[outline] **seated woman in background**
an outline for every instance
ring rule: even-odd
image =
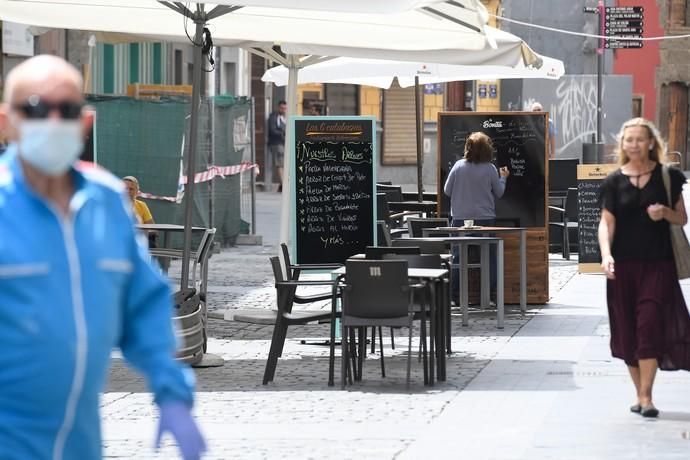
[[[132,203],[134,213],[139,224],[153,224],[155,223],[148,207],[143,201],[137,199],[139,191],[139,184],[137,178],[133,176],[125,176],[123,181],[127,189],[128,195]],[[156,234],[155,232],[148,233],[149,247],[152,248],[156,246],[155,244]]]
[[[450,197],[452,226],[464,226],[464,220],[474,220],[474,225],[483,226],[494,226],[496,221],[495,200],[502,197],[506,186],[506,180],[510,173],[507,167],[502,167],[499,172],[491,161],[494,150],[491,138],[482,132],[474,132],[469,135],[465,143],[464,152],[464,158],[458,160],[452,168],[446,180],[444,187],[444,193]],[[490,271],[492,292],[495,292],[496,280],[496,269],[494,261],[496,256],[495,248],[492,244],[490,257],[492,261]],[[454,268],[453,273],[453,296],[457,298],[458,292],[459,272]],[[457,264],[458,254],[454,254],[454,260]]]

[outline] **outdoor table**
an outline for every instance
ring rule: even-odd
[[[440,258],[441,258],[442,262],[447,262],[451,261],[453,255],[449,254],[439,254]],[[362,253],[358,253],[349,257],[349,258],[354,259],[366,259],[366,254]],[[390,253],[393,254],[395,253]]]
[[[389,210],[392,212],[415,211],[420,212],[434,214],[437,208],[437,201],[389,201],[388,204]]]
[[[445,381],[446,377],[446,372],[445,354],[443,351],[443,344],[445,340],[445,331],[447,329],[443,323],[446,316],[446,309],[449,313],[449,306],[444,295],[435,295],[436,302],[431,304],[431,316],[432,320],[430,326],[431,348],[430,350],[432,358],[430,361],[430,384],[433,385],[434,381],[434,369],[433,362],[435,357],[437,362],[438,380]],[[408,268],[408,277],[414,279],[424,281],[431,283],[438,292],[443,279],[449,275],[448,269]],[[346,273],[346,267],[341,267],[331,272],[333,277],[337,277]]]
[[[520,232],[520,309],[522,314],[526,314],[527,292],[527,266],[526,247],[527,249],[526,236],[527,228],[523,227],[492,227],[484,226],[471,228],[463,227],[446,227],[426,228],[422,230],[425,236],[430,236],[434,234],[456,234],[460,235],[470,233],[483,235]],[[488,299],[481,298],[483,307]]]
[[[154,231],[158,232],[163,233],[163,247],[166,248],[168,247],[169,239],[169,234],[177,232],[183,232],[186,226],[175,224],[137,224],[136,227],[144,231]],[[203,232],[207,229],[203,227],[192,227],[192,232]]]
[[[419,196],[417,191],[413,192],[403,192],[402,195],[404,201],[417,201]],[[431,201],[435,202],[437,198],[437,192],[423,192],[422,197],[423,201]]]
[[[469,291],[468,282],[468,262],[467,247],[474,245],[480,246],[481,254],[481,299],[486,299],[487,304],[482,307],[488,307],[489,290],[489,266],[487,262],[489,253],[489,246],[493,244],[497,246],[497,321],[497,328],[504,328],[504,284],[503,249],[503,239],[499,237],[453,236],[440,237],[413,238],[410,240],[431,241],[442,241],[458,248],[459,263],[452,266],[459,266],[461,278],[458,288],[462,315],[462,325],[467,327],[468,323]],[[449,339],[446,344],[449,353],[452,348]],[[450,318],[448,318],[448,328],[450,325]],[[448,338],[450,335],[450,329],[448,329]]]

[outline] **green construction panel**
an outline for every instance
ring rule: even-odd
[[[114,93],[115,66],[114,59],[114,45],[104,44],[103,47],[103,90],[105,94],[110,94]]]
[[[153,43],[153,84],[162,84],[162,47],[161,43]]]
[[[130,59],[129,66],[129,83],[139,83],[139,67],[140,49],[139,44],[135,43],[131,43],[129,47],[129,55]]]
[[[98,163],[118,176],[133,175],[137,177],[142,191],[163,197],[176,197],[183,138],[188,139],[190,102],[188,98],[162,98],[156,101],[107,96],[90,96],[87,102],[97,109]],[[213,131],[211,129],[210,100],[202,101],[199,112],[199,127],[195,172],[206,171],[212,163],[220,167],[236,165],[247,160],[249,144],[244,136],[234,134],[235,130],[241,131],[248,120],[251,104],[248,98],[227,98],[219,97],[215,100]],[[215,240],[224,245],[234,244],[237,235],[246,230],[246,224],[251,215],[247,207],[249,197],[245,184],[242,188],[240,173],[195,184],[193,226],[209,226],[212,218],[217,231]],[[185,200],[180,203],[145,198],[156,222],[183,224]],[[181,246],[181,236],[172,238],[172,246]]]

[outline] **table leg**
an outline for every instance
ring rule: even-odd
[[[451,340],[452,334],[451,311],[451,278],[449,273],[449,278],[447,282],[444,283],[443,291],[444,297],[443,303],[445,310],[444,316],[446,337],[445,336],[446,344],[446,351],[448,354],[452,354]]]
[[[434,384],[435,373],[434,362],[437,360],[436,351],[438,349],[436,341],[437,339],[437,332],[438,326],[437,321],[435,299],[434,291],[436,282],[430,281],[428,285],[428,295],[430,311],[429,318],[430,318],[429,325],[430,332],[429,337],[429,353],[430,357],[429,362],[429,383],[432,387]],[[424,311],[423,314],[427,314]]]
[[[482,309],[486,309],[490,307],[490,265],[492,262],[489,257],[489,245],[483,243],[479,245],[481,254],[480,261],[481,269],[480,267],[481,285],[480,303]]]
[[[447,303],[446,305],[445,288],[445,280],[442,278],[435,280],[434,285],[436,292],[435,300],[437,305],[436,310],[437,317],[439,320],[437,330],[438,339],[436,352],[438,357],[437,369],[438,371],[438,381],[445,381],[445,345],[447,340],[445,335],[446,329],[445,323]]]
[[[526,230],[521,230],[520,233],[520,308],[523,315],[526,313],[527,287],[527,272],[526,249]]]
[[[502,239],[499,239],[497,243],[497,327],[501,330],[504,326],[504,244]]]
[[[468,310],[469,298],[468,291],[469,293],[468,284],[468,263],[467,259],[468,257],[467,244],[461,242],[460,247],[461,258],[460,263],[461,281],[459,284],[461,308],[462,314],[462,326],[468,326]]]

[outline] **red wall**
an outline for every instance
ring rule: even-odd
[[[660,63],[659,41],[644,41],[642,49],[624,49],[614,51],[613,74],[628,74],[633,75],[633,95],[643,95],[643,116],[657,123],[657,99],[658,95],[655,84],[655,78],[656,70]],[[662,36],[666,33],[661,26],[659,9],[656,0],[617,0],[617,6],[640,6],[644,7],[643,37]]]

